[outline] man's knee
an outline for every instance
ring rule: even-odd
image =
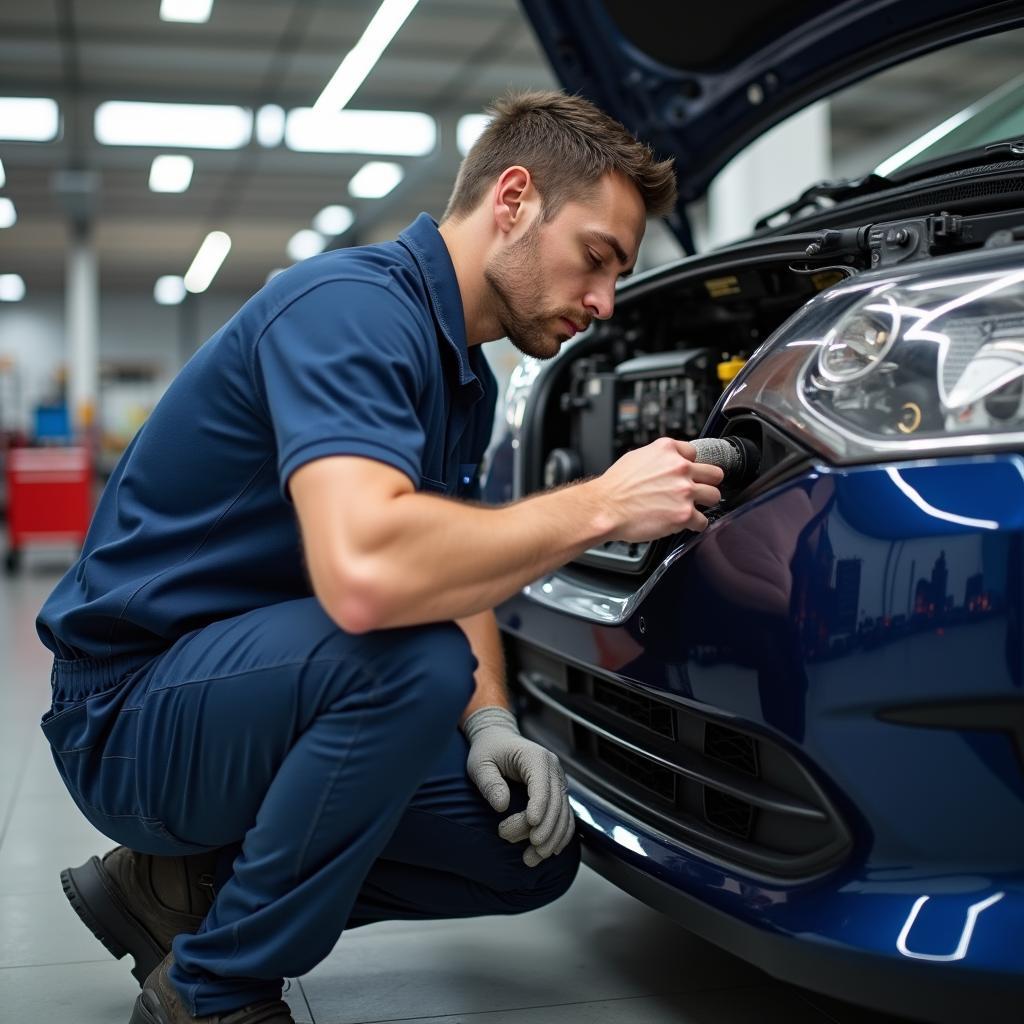
[[[445,714],[458,716],[467,705],[474,691],[474,674],[477,664],[465,633],[453,622],[442,622],[407,628],[396,632],[395,642],[408,646],[410,660],[413,664],[412,679],[425,706],[435,706]]]
[[[370,632],[354,638],[338,630],[320,648],[319,655],[337,668],[329,674],[326,687],[319,692],[318,701],[325,707],[331,706],[355,685],[371,686],[381,701],[408,706],[413,703],[425,713],[424,726],[428,725],[433,713],[449,727],[465,707],[473,693],[476,661],[465,634],[454,622],[442,622]]]
[[[359,638],[357,658],[360,675],[371,681],[380,698],[398,709],[415,710],[422,728],[451,728],[469,701],[474,690],[474,673],[477,663],[465,634],[454,622],[440,622],[368,633]]]
[[[502,912],[511,914],[524,912],[545,906],[562,896],[570,887],[576,876],[580,865],[580,841],[577,833],[562,853],[548,858],[533,868],[522,865],[522,886],[498,893],[502,906]]]

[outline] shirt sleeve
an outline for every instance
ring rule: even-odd
[[[277,445],[278,475],[283,495],[289,500],[287,486],[291,473],[306,463],[325,456],[352,455],[373,458],[401,470],[419,488],[425,435],[417,411],[426,380],[428,348],[414,313],[404,301],[383,285],[357,281],[333,281],[320,284],[292,301],[268,325],[256,345],[255,365],[267,402]]]

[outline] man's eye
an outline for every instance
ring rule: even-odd
[[[603,265],[603,260],[591,250],[587,250],[587,254],[590,261],[594,267],[600,269]]]

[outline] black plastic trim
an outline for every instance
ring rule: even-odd
[[[824,228],[839,228],[863,225],[869,223],[953,212],[981,216],[994,206],[1003,209],[1024,205],[1024,166],[1018,161],[1014,164],[1001,164],[997,167],[972,168],[962,173],[944,175],[937,179],[926,180],[838,203],[831,207],[804,215],[755,236],[755,240]]]

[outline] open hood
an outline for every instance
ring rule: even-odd
[[[621,122],[664,157],[675,157],[680,196],[677,212],[668,221],[688,252],[694,251],[684,205],[702,195],[715,175],[735,154],[771,126],[818,99],[876,71],[949,44],[1024,24],[1024,2],[981,2],[974,0],[845,0],[832,4],[802,0],[734,0],[720,7],[714,0],[697,3],[674,0],[521,0],[563,88],[584,95]]]

